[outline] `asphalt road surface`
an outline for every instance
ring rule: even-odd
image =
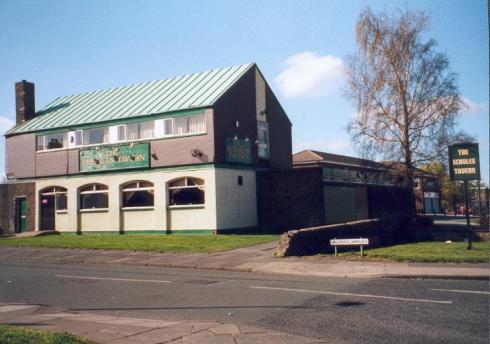
[[[487,281],[380,279],[312,278],[240,273],[99,265],[52,264],[22,261],[0,261],[0,302],[13,302],[42,304],[77,311],[85,311],[144,318],[206,320],[217,320],[225,322],[258,325],[295,334],[320,338],[337,343],[489,343],[489,285]]]

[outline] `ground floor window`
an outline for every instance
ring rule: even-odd
[[[92,184],[80,188],[80,209],[84,210],[89,209],[108,209],[108,188],[106,185],[98,184]]]
[[[169,182],[168,186],[169,198],[169,205],[187,205],[204,204],[205,200],[204,183],[202,179],[191,177],[183,177],[170,182]]]
[[[147,207],[154,206],[154,188],[153,183],[144,181],[136,181],[125,184],[122,189],[122,208],[141,207]]]
[[[68,210],[67,209],[67,189],[62,187],[48,187],[50,188],[43,189],[41,192],[41,198],[44,196],[54,196],[55,200],[55,210],[60,211]]]

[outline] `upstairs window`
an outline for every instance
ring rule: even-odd
[[[80,188],[80,209],[84,210],[89,209],[108,209],[108,188],[106,185],[98,184],[92,184]]]
[[[143,207],[154,207],[154,188],[153,183],[144,181],[135,181],[124,185],[122,189],[122,208]]]
[[[66,133],[60,133],[58,134],[53,134],[37,136],[36,149],[38,151],[57,149],[65,148],[67,146],[66,137],[67,137]]]
[[[118,126],[118,141],[123,141],[142,140],[155,138],[154,137],[155,124],[154,121],[148,121],[146,122],[129,124]]]
[[[88,129],[83,131],[83,144],[85,145],[100,144],[107,143],[108,141],[108,128],[94,128],[92,129]]]
[[[202,179],[190,177],[185,177],[169,182],[168,186],[169,196],[169,205],[199,205],[205,203],[204,182]]]
[[[206,129],[205,121],[205,117],[204,113],[199,115],[177,117],[173,119],[173,135],[185,135],[194,134],[205,133]]]
[[[258,151],[258,155],[259,159],[269,159],[270,154],[269,149],[269,133],[268,122],[258,121],[257,124],[257,133]]]
[[[173,119],[171,118],[164,120],[164,136],[169,136],[173,135]]]

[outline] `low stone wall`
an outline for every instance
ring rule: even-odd
[[[275,255],[279,257],[292,256],[315,255],[313,254],[333,252],[333,248],[330,245],[330,239],[355,238],[368,238],[370,243],[368,247],[375,247],[393,244],[404,241],[407,236],[408,218],[404,216],[393,216],[384,218],[363,220],[345,223],[315,227],[288,231],[281,236]]]

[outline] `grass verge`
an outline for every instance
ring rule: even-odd
[[[364,259],[379,260],[405,261],[414,262],[444,262],[467,263],[490,263],[490,242],[473,242],[473,250],[467,250],[467,243],[463,242],[443,243],[445,242],[420,242],[417,243],[398,245],[387,247],[363,250],[365,255]],[[342,257],[359,257],[359,251],[351,251],[338,254]]]
[[[0,239],[0,246],[25,247],[66,248],[95,249],[136,250],[162,252],[177,252],[210,253],[223,251],[256,245],[279,240],[279,235],[168,235],[121,235],[87,234],[83,235],[63,234],[57,235],[23,238],[6,238]]]
[[[84,344],[95,343],[77,337],[67,333],[52,333],[45,331],[36,330],[18,327],[4,325],[0,325],[0,343],[11,344]]]

